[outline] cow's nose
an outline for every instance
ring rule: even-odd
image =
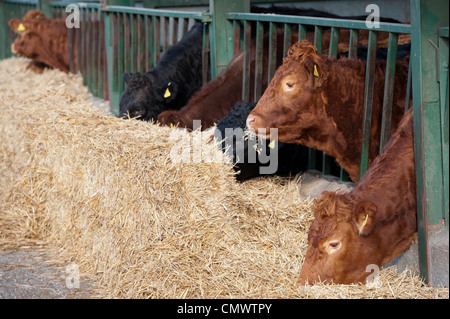
[[[130,117],[133,118],[142,118],[144,117],[146,112],[144,108],[139,108],[132,110],[130,113]]]
[[[246,123],[247,128],[252,129],[253,129],[252,126],[253,125],[255,121],[255,117],[253,115],[249,115],[247,118]]]

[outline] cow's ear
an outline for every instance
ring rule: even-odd
[[[163,86],[163,88],[160,93],[162,95],[162,99],[165,103],[169,103],[173,101],[175,99],[178,92],[178,86],[176,82],[170,81]]]
[[[376,221],[377,206],[373,203],[369,201],[361,201],[356,208],[356,213],[354,219],[355,225],[358,230],[360,235],[365,236],[369,235],[373,229]]]
[[[315,61],[311,58],[310,58],[304,62],[304,65],[306,70],[309,75],[309,76],[312,81],[314,87],[321,87],[325,77],[324,71],[320,63],[319,63]]]
[[[22,22],[18,19],[17,18],[15,19],[11,19],[8,24],[14,31],[18,33],[22,33],[22,32],[26,31],[26,29]]]
[[[124,82],[128,84],[128,79],[129,81],[130,74],[126,73],[125,74],[124,72],[123,77]]]

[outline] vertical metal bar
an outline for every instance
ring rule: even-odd
[[[168,42],[169,46],[174,44],[174,19],[173,17],[169,17],[169,27]]]
[[[108,100],[108,95],[106,91],[107,82],[106,69],[106,53],[105,24],[102,10],[97,9],[99,36],[99,43],[100,43],[98,56],[99,62],[98,78],[99,82],[98,88],[99,92],[99,98],[103,99]]]
[[[77,74],[78,72],[82,73],[82,39],[83,35],[82,35],[84,28],[81,23],[80,28],[81,29],[77,29],[76,34],[77,35],[76,39],[76,43],[75,43],[77,55],[76,57],[77,61]],[[80,19],[81,17],[81,12],[80,14]]]
[[[232,40],[233,26],[228,19],[228,12],[250,12],[250,0],[209,0],[209,9],[212,17],[210,33],[211,59],[211,76],[213,78],[223,70],[226,68],[233,55],[232,51],[234,46]]]
[[[262,22],[257,21],[256,28],[256,34],[255,63],[254,94],[253,101],[258,101],[262,94],[262,84],[263,62],[263,45],[264,27]]]
[[[96,97],[94,77],[95,70],[94,72],[96,60],[95,59],[95,54],[96,44],[92,43],[96,41],[94,31],[95,27],[93,17],[93,12],[92,8],[88,8],[88,16],[90,27],[89,33],[89,37],[88,42],[89,40],[88,50],[89,58],[88,56],[89,64],[89,69],[88,73],[89,79],[89,88],[91,93]]]
[[[286,23],[284,26],[284,31],[283,50],[283,57],[285,57],[286,56],[289,49],[292,45],[292,25]]]
[[[118,100],[121,93],[124,89],[124,81],[122,80],[122,76],[125,71],[125,65],[126,65],[124,48],[125,42],[125,23],[126,17],[125,19],[125,14],[119,12],[118,16],[117,25],[118,30],[117,35],[117,63],[116,72],[114,75],[118,81],[117,90],[118,97],[117,98],[117,108],[118,106]]]
[[[96,59],[96,53],[98,50],[96,41],[95,28],[96,30],[95,21],[93,15],[93,10],[91,7],[88,11],[89,21],[90,25],[89,40],[88,55],[89,53],[89,88],[91,93],[95,96],[97,96],[96,84],[95,77]]]
[[[377,33],[376,31],[369,31],[368,48],[365,79],[364,97],[363,126],[363,138],[361,154],[360,168],[359,175],[360,180],[368,169],[368,163],[370,144],[371,122],[372,117],[373,95],[374,87],[376,55]]]
[[[188,20],[188,25],[187,27],[189,31],[196,23],[196,21],[194,19],[190,18]]]
[[[125,35],[128,40],[128,44],[125,48],[125,49],[127,53],[128,66],[128,70],[131,74],[135,72],[135,39],[136,35],[134,25],[134,19],[135,15],[130,13],[128,16],[128,22],[127,24],[128,30]]]
[[[124,12],[123,17],[123,25],[124,31],[123,36],[124,40],[123,43],[123,47],[124,67],[124,71],[128,73],[132,72],[131,71],[131,63],[130,54],[131,44],[130,23],[130,15]]]
[[[93,54],[95,63],[94,64],[93,82],[94,86],[95,96],[99,97],[100,93],[99,92],[99,85],[100,79],[99,81],[98,75],[100,68],[100,60],[101,62],[100,55],[101,48],[100,29],[100,23],[98,15],[96,8],[92,8],[93,29],[95,45],[95,48],[93,48]]]
[[[323,51],[322,50],[322,44],[323,32],[323,28],[319,26],[315,26],[314,40],[314,44],[319,52]]]
[[[329,57],[335,57],[337,56],[339,37],[340,29],[335,27],[332,27],[331,30],[329,48]]]
[[[359,34],[359,30],[357,29],[351,29],[350,31],[349,48],[349,52],[348,57],[351,58],[357,58],[357,51]]]
[[[146,72],[150,69],[150,57],[151,45],[152,41],[150,36],[151,32],[149,32],[150,24],[151,26],[151,21],[149,16],[145,15],[144,17],[143,15],[143,37],[145,38],[144,42],[143,55],[144,62],[143,60],[143,71]]]
[[[408,72],[407,86],[405,102],[405,114],[411,105],[410,104],[410,103],[412,92],[411,94],[412,84],[412,60],[410,57]]]
[[[114,40],[113,36],[114,32],[113,28],[114,20],[114,14],[108,12],[104,12],[104,22],[105,30],[104,28],[105,36],[105,42],[107,71],[108,85],[108,89],[109,93],[108,94],[111,105],[111,112],[114,114],[118,114],[118,110],[116,106],[112,103],[113,99],[114,81],[113,75],[114,71],[113,72],[114,66]]]
[[[302,25],[303,24],[299,24],[298,27],[298,39],[299,41],[305,39],[306,39],[306,35],[307,31],[306,26]]]
[[[243,51],[244,49],[243,66],[243,78],[242,99],[245,101],[250,101],[250,91],[251,57],[251,23],[248,21],[244,21],[244,46]]]
[[[91,53],[90,48],[91,50],[92,32],[92,22],[90,16],[90,9],[86,7],[85,12],[85,23],[86,27],[85,40],[85,51],[83,51],[85,58],[85,71],[82,77],[86,80],[86,84],[90,92],[92,92],[92,86],[91,88],[92,80],[91,76],[92,64]]]
[[[180,41],[184,34],[184,30],[185,20],[184,18],[178,18],[177,36],[177,42]]]
[[[351,29],[350,32],[349,42],[349,46],[348,57],[351,58],[357,58],[357,51],[359,34],[359,30],[357,29]],[[340,182],[344,182],[349,180],[349,174],[342,168],[340,168]]]
[[[269,84],[271,80],[275,74],[277,66],[277,28],[276,23],[270,22],[269,27],[269,46],[268,67],[268,82]]]
[[[380,154],[390,137],[391,120],[393,99],[394,91],[394,83],[396,60],[397,53],[398,33],[389,33],[388,51],[387,55],[386,68],[385,80],[384,89],[383,106],[382,117],[381,134],[380,147]]]
[[[7,44],[7,37],[8,27],[6,23],[3,22],[7,21],[6,14],[6,4],[1,0],[0,1],[0,21],[2,21],[0,24],[0,59],[5,59],[7,56],[8,45]]]
[[[339,32],[340,32],[339,28],[332,27],[331,30],[330,36],[329,51],[328,56],[331,57],[336,57],[337,53],[339,38]],[[325,175],[330,175],[331,173],[331,163],[333,160],[333,158],[325,153],[326,152],[322,152],[322,173],[325,177]]]
[[[154,16],[153,15],[152,20],[153,48],[153,52],[152,67],[156,64],[159,59],[161,50],[161,41],[160,43],[161,37],[160,39],[161,32],[160,34],[161,27],[161,23],[164,23],[164,19],[160,17]]]
[[[74,52],[75,48],[74,41],[76,38],[77,37],[76,32],[79,29],[73,28],[69,28],[68,31],[68,42],[69,62],[69,66],[70,72],[75,73],[76,73],[75,66],[75,57]]]
[[[168,23],[167,18],[163,16],[161,16],[159,22],[160,20],[160,30],[159,28],[160,36],[159,34],[160,48],[160,49],[162,53],[163,51],[164,53],[167,47],[167,37],[168,37],[166,33],[168,32]],[[158,61],[159,59],[159,54],[160,52],[158,52]]]
[[[438,61],[439,65],[440,100],[441,120],[441,126],[442,154],[443,188],[443,211],[442,218],[445,222],[445,226],[449,227],[449,158],[449,81],[449,45],[448,28],[446,28],[446,34],[441,34],[441,31],[444,31],[444,27],[440,29],[440,35],[438,43],[439,49],[439,57]]]
[[[84,9],[83,12],[84,25],[85,27],[84,32],[82,32],[82,41],[83,45],[82,50],[81,52],[83,56],[82,63],[82,68],[83,82],[85,86],[89,85],[88,69],[89,63],[88,51],[89,43],[89,33],[90,27],[89,22],[88,13],[87,9]]]
[[[308,151],[308,168],[309,170],[318,169],[317,160],[318,155],[318,151],[314,149],[310,148]],[[323,30],[320,26],[315,26],[314,35],[314,44],[319,52],[323,51],[322,50],[322,40]],[[322,158],[323,156],[323,151],[322,153]]]
[[[136,70],[140,72],[143,72],[144,68],[144,51],[143,53],[145,43],[146,41],[145,35],[143,31],[143,22],[144,16],[140,14],[136,14],[136,40],[137,45],[136,50]]]
[[[204,23],[203,27],[202,56],[202,85],[206,84],[209,80],[209,54],[210,50],[209,37],[209,25],[205,23]]]
[[[449,1],[411,0],[410,4],[411,10],[411,55],[414,76],[412,80],[414,127],[416,181],[417,215],[419,242],[419,255],[420,273],[427,283],[433,283],[431,268],[434,262],[429,249],[428,231],[429,226],[436,225],[442,222],[443,180],[442,157],[435,155],[442,151],[441,126],[435,123],[441,123],[440,118],[441,114],[439,102],[439,84],[436,80],[437,72],[436,64],[437,60],[436,50],[432,43],[437,40],[439,27],[448,26],[449,16]]]
[[[240,21],[235,20],[233,21],[234,37],[234,42],[233,55],[243,48],[243,36],[241,36],[241,25]]]

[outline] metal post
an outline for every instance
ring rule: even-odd
[[[250,0],[209,0],[210,11],[212,15],[212,29],[210,33],[211,65],[211,77],[214,78],[227,66],[233,55],[234,37],[234,29],[231,23],[227,19],[227,14],[230,12],[250,12]]]
[[[416,172],[417,204],[417,215],[419,239],[419,252],[420,274],[427,283],[431,282],[430,273],[431,259],[429,255],[428,234],[429,227],[442,223],[443,208],[443,180],[442,157],[435,155],[441,153],[442,146],[441,133],[441,119],[439,97],[439,84],[437,78],[437,59],[438,29],[442,26],[448,26],[449,16],[449,2],[445,0],[411,0],[411,48],[413,97],[414,129]]]
[[[38,0],[38,4],[39,10],[41,10],[48,18],[52,18],[52,9],[50,5],[50,2],[54,0]]]
[[[146,8],[153,8],[151,9],[155,8],[155,1],[153,0],[143,0],[142,3],[143,3],[143,7]]]
[[[0,0],[0,22],[1,20],[0,27],[0,59],[5,59],[7,55],[5,50],[9,50],[9,47],[6,45],[7,41],[8,24],[6,22],[6,18],[4,5],[3,0]]]
[[[184,6],[207,6],[209,0],[143,0],[142,3],[143,3],[143,7],[148,8],[174,7],[179,6],[181,7]]]
[[[102,4],[106,6],[109,5],[126,6],[134,7],[135,5],[135,1],[133,0],[102,0],[101,3]]]

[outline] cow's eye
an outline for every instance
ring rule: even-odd
[[[328,253],[332,253],[338,250],[341,246],[341,242],[339,241],[332,241],[328,243],[327,251]]]
[[[294,87],[294,83],[290,82],[286,82],[286,86],[289,88],[293,88]]]

